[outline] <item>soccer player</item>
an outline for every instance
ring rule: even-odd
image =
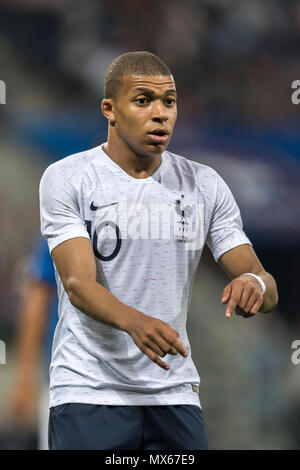
[[[40,450],[48,450],[48,419],[49,397],[49,369],[53,336],[57,320],[58,301],[56,291],[56,283],[53,262],[49,254],[47,243],[39,232],[35,241],[33,249],[27,265],[26,280],[20,308],[20,321],[17,334],[15,374],[10,405],[13,417],[27,425],[31,424],[35,411],[36,402],[39,401],[38,414],[39,419],[38,440],[38,446]],[[42,386],[38,394],[37,385],[37,378],[39,370],[39,363],[41,355],[43,356],[43,368],[45,368],[44,378]]]
[[[59,318],[54,337],[50,375],[49,449],[174,449],[207,449],[207,437],[199,397],[200,378],[193,362],[186,327],[187,314],[193,279],[205,242],[209,246],[215,259],[232,280],[225,288],[220,300],[226,306],[226,317],[230,318],[234,312],[246,318],[261,312],[270,312],[277,304],[277,289],[273,277],[264,270],[243,230],[240,213],[234,198],[227,185],[213,169],[167,151],[177,116],[176,87],[171,72],[161,59],[149,52],[130,52],[117,57],[106,71],[102,112],[108,120],[108,141],[94,148],[65,158],[49,166],[43,175],[40,185],[41,230],[48,243],[56,268],[59,300]]]

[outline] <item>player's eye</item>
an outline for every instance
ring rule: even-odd
[[[148,103],[149,101],[149,99],[145,97],[142,97],[138,98],[134,101],[136,102],[140,105],[144,105]]]
[[[172,98],[167,98],[166,100],[166,104],[169,106],[171,106],[175,104],[176,102],[176,100]]]

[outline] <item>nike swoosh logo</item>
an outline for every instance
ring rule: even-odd
[[[93,200],[90,206],[90,210],[93,211],[98,211],[96,210],[100,209],[113,205],[118,204],[118,202],[116,202],[100,206],[96,206],[95,207],[94,202]]]

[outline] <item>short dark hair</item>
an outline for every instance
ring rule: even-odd
[[[136,52],[129,52],[119,56],[111,63],[106,72],[104,82],[104,98],[116,98],[117,95],[123,83],[123,77],[128,74],[143,75],[161,75],[165,76],[172,75],[171,71],[161,59],[154,54],[146,51],[140,51]]]

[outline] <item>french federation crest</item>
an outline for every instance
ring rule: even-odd
[[[191,227],[188,221],[191,217],[193,210],[190,205],[184,205],[184,196],[185,195],[181,194],[181,198],[176,200],[175,201],[175,209],[176,213],[180,216],[180,220],[177,221],[177,226],[175,227],[175,231],[174,238],[179,242],[185,243],[190,241],[191,233]]]

